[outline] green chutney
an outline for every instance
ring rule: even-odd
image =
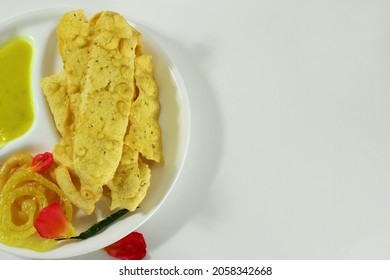
[[[16,37],[0,46],[0,147],[13,140],[25,134],[32,126],[34,119],[34,110],[32,88],[31,82],[32,78],[32,66],[34,50],[31,42],[29,38],[21,37]]]

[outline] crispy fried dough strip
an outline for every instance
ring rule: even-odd
[[[82,10],[74,10],[63,15],[63,16],[60,20],[57,30],[58,45],[58,49],[61,56],[66,74],[66,79],[67,91],[69,95],[81,93],[82,81],[87,69],[87,64],[89,60],[89,48],[91,43],[90,32],[90,25],[88,20]],[[78,106],[75,104],[71,106],[74,111],[74,106]]]
[[[42,78],[40,82],[41,87],[48,103],[49,107],[54,118],[54,122],[59,133],[63,136],[65,135],[68,126],[70,113],[69,102],[69,98],[67,93],[66,84],[66,75],[65,71],[61,71],[59,74]]]
[[[137,52],[137,56],[135,60],[135,77],[136,85],[139,91],[138,96],[131,108],[129,119],[129,126],[126,138],[121,161],[113,179],[107,184],[111,191],[112,204],[111,205],[111,211],[115,208],[125,208],[133,212],[138,205],[144,198],[150,183],[150,170],[147,164],[143,163],[140,157],[140,153],[147,158],[159,162],[163,162],[162,148],[161,143],[161,132],[158,120],[160,107],[158,99],[157,87],[152,75],[152,71],[151,56],[143,55],[139,47]]]
[[[160,112],[160,106],[158,96],[158,89],[153,77],[153,72],[151,60],[151,56],[143,54],[136,57],[135,62],[135,79],[136,85],[139,90],[139,95],[131,107],[130,118],[130,130],[128,136],[128,145],[132,148],[140,152],[145,158],[161,163],[164,162],[162,148],[161,131],[158,120]]]
[[[82,10],[76,10],[67,13],[61,18],[57,29],[58,49],[62,59],[64,67],[62,71],[58,74],[43,78],[41,81],[41,86],[45,95],[54,118],[57,129],[63,137],[54,149],[53,154],[57,163],[67,166],[69,168],[73,168],[73,153],[68,151],[73,150],[73,139],[74,128],[73,123],[74,115],[74,111],[77,107],[78,99],[82,86],[83,77],[84,77],[89,59],[90,35],[90,30],[89,23]]]
[[[124,144],[123,150],[123,154],[120,163],[112,180],[109,181],[107,185],[111,191],[118,193],[122,197],[130,198],[134,196],[138,193],[140,186],[139,164],[138,162],[139,156],[139,152],[132,149],[128,146]]]
[[[43,78],[40,83],[54,118],[57,129],[63,137],[72,137],[68,135],[72,132],[72,128],[69,124],[73,121],[72,110],[77,104],[77,98],[71,96],[74,94],[78,94],[81,90],[83,77],[86,71],[86,66],[89,59],[89,47],[90,43],[89,30],[89,23],[82,10],[77,10],[67,13],[61,18],[57,29],[58,49],[64,65],[63,70],[57,74]]]
[[[75,172],[79,176],[81,184],[81,196],[85,199],[95,200],[102,195],[102,186],[112,179],[119,164],[122,155],[123,139],[127,128],[131,105],[135,90],[133,80],[135,49],[140,39],[141,35],[127,23],[125,19],[118,14],[111,12],[104,12],[97,15],[91,20],[92,44],[84,88],[81,93],[78,109],[75,114],[74,154],[73,152]]]
[[[74,124],[75,112],[78,106],[84,82],[84,77],[87,71],[87,65],[90,58],[91,37],[90,32],[90,25],[88,20],[82,10],[76,10],[66,13],[61,19],[57,29],[58,45],[58,49],[63,61],[64,69],[66,74],[65,79],[66,91],[68,99],[66,105],[68,106],[66,127],[67,127],[60,142],[54,149],[54,156],[57,163],[64,165],[73,170],[73,144]]]
[[[142,162],[141,158],[138,158],[138,169],[134,172],[138,172],[137,182],[132,182],[134,183],[133,187],[134,187],[138,190],[134,196],[130,197],[125,196],[121,190],[117,191],[112,189],[111,194],[112,202],[110,208],[112,210],[116,208],[125,208],[131,211],[135,211],[139,205],[145,197],[148,189],[150,187],[151,171],[147,164]]]

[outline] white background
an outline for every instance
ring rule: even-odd
[[[148,245],[148,259],[390,259],[390,54],[390,2],[383,0],[359,1],[345,0],[312,1],[264,0],[225,1],[207,0],[187,1],[179,0],[153,1],[55,0],[0,0],[0,19],[25,11],[49,7],[66,6],[97,10],[113,10],[144,26],[176,63],[187,87],[191,109],[191,138],[186,162],[179,180],[160,210],[138,230],[143,233]],[[106,259],[108,255],[101,251],[78,257],[86,259]],[[16,259],[12,255],[0,253],[0,259]]]

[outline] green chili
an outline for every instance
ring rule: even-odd
[[[63,238],[57,239],[55,240],[75,239],[86,239],[95,235],[98,233],[107,226],[109,225],[130,211],[126,209],[122,209],[114,213],[97,223],[93,225],[88,229],[77,236],[72,237],[68,238]]]

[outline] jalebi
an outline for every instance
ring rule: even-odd
[[[31,249],[37,251],[47,251],[55,246],[56,241],[51,239],[46,239],[39,237],[33,224],[39,212],[45,207],[54,201],[58,201],[64,210],[67,219],[71,220],[72,216],[72,205],[59,187],[46,177],[30,169],[32,158],[29,154],[18,154],[8,158],[4,163],[0,169],[0,242],[6,245]]]

